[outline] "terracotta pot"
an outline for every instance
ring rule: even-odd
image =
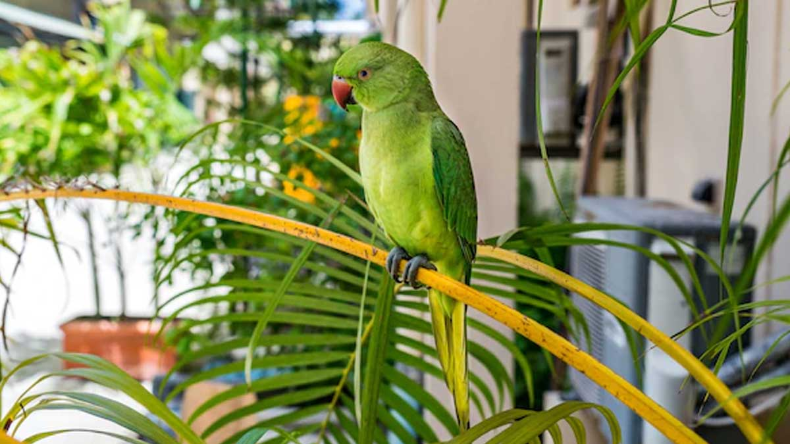
[[[93,354],[101,357],[115,364],[138,380],[148,380],[171,369],[176,361],[175,349],[165,347],[161,340],[155,345],[153,341],[161,325],[161,321],[148,319],[132,318],[113,320],[105,318],[92,317],[77,318],[60,326],[64,334],[63,345],[64,352]],[[66,368],[74,368],[82,366],[66,361]]]

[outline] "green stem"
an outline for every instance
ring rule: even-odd
[[[101,316],[101,298],[98,269],[97,256],[95,242],[95,238],[90,209],[87,208],[81,212],[81,216],[85,222],[87,231],[89,252],[92,272],[93,289],[95,305],[95,314],[97,317]]]

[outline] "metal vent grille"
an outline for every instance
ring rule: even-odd
[[[602,291],[606,291],[606,246],[581,245],[572,248],[571,255],[570,271],[573,276]],[[575,305],[579,308],[588,324],[591,344],[580,334],[579,342],[572,340],[576,345],[600,361],[603,359],[603,353],[602,346],[606,340],[604,333],[603,311],[596,305],[575,293],[571,293],[571,297]],[[602,389],[588,378],[576,370],[570,369],[570,376],[571,382],[579,395],[585,401],[597,403],[601,402]]]

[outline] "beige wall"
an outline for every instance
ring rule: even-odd
[[[461,129],[465,137],[475,171],[480,217],[480,236],[498,235],[516,224],[519,116],[520,36],[523,23],[523,0],[499,0],[495,9],[489,2],[471,1],[451,2],[441,24],[430,23],[435,29],[435,45],[430,54],[430,64],[437,95],[445,111]]]
[[[706,178],[724,181],[728,140],[732,34],[714,38],[700,38],[677,32],[667,32],[652,50],[648,110],[647,149],[647,189],[649,197],[662,198],[691,204],[690,193],[695,183]],[[752,195],[773,170],[781,145],[790,133],[790,100],[785,100],[774,117],[770,115],[771,102],[778,92],[778,82],[790,81],[790,3],[786,0],[762,0],[750,3],[750,18],[745,130],[735,214],[739,218]],[[757,282],[790,274],[790,236],[784,235],[774,250],[773,267],[763,266],[758,275]],[[687,25],[712,30],[725,30],[731,20],[731,16],[720,18],[706,10],[688,21]],[[767,193],[753,209],[748,220],[762,231],[770,213]],[[787,298],[790,283],[783,283],[758,293],[757,298]],[[658,22],[667,14],[666,2],[656,2],[655,17]],[[683,3],[684,10],[707,4],[707,0],[697,0]],[[780,198],[790,191],[786,179],[780,191]],[[765,334],[765,329],[757,329],[758,334]],[[718,12],[730,11],[726,7]]]

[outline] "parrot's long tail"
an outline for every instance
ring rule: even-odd
[[[470,411],[469,406],[469,393],[466,324],[466,305],[459,302],[435,290],[430,289],[428,294],[436,346],[440,362],[443,369],[447,385],[454,399],[456,413],[461,431],[467,430],[469,426]]]

